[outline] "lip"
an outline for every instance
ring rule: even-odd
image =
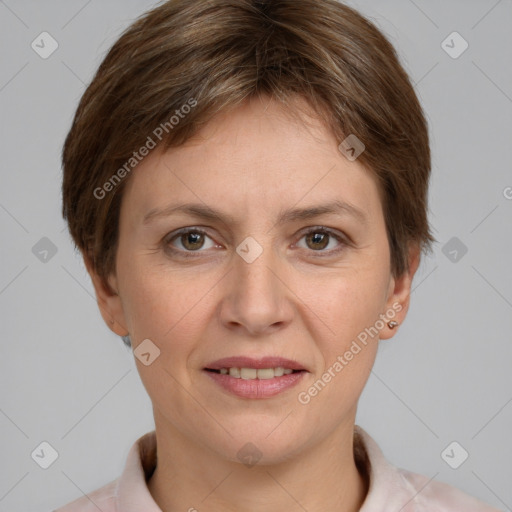
[[[282,376],[264,380],[256,379],[247,380],[205,370],[202,371],[218,385],[224,390],[239,397],[250,399],[263,399],[272,397],[285,391],[297,385],[302,378],[306,375],[307,371],[300,371]]]
[[[299,382],[309,371],[296,361],[285,358],[274,356],[269,356],[257,359],[244,356],[234,356],[220,359],[208,364],[203,370],[205,374],[224,390],[239,397],[250,399],[260,399],[269,398],[290,389],[299,383]],[[219,370],[222,368],[251,368],[260,369],[281,367],[285,369],[296,370],[292,373],[269,379],[252,379],[248,380],[214,372],[207,370]]]
[[[281,357],[271,356],[256,359],[254,358],[243,356],[234,356],[217,360],[209,364],[204,368],[207,369],[219,370],[222,368],[230,368],[234,367],[241,368],[253,368],[258,369],[282,367],[286,369],[299,370],[306,370],[303,365],[295,361]]]

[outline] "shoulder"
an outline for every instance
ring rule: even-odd
[[[147,480],[156,465],[156,436],[154,430],[143,435],[132,445],[127,456],[123,471],[119,477],[104,486],[69,503],[52,512],[128,512],[128,510],[159,511],[147,487]]]
[[[445,483],[430,479],[423,475],[417,474],[401,468],[397,468],[398,475],[403,482],[404,487],[409,488],[415,495],[408,504],[403,508],[402,512],[458,512],[462,510],[465,512],[499,512],[499,510],[456,488]]]
[[[55,510],[52,512],[98,512],[99,509],[103,512],[117,512],[116,501],[118,478],[102,487],[67,504],[62,507]]]
[[[449,485],[393,465],[388,462],[377,444],[369,434],[357,425],[354,431],[354,455],[359,467],[365,472],[369,481],[369,490],[360,512],[380,512],[392,510],[403,512],[499,512],[501,511]]]

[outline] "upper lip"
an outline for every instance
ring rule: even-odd
[[[285,358],[273,356],[269,356],[256,359],[254,358],[242,356],[234,356],[220,359],[208,364],[205,368],[208,369],[220,370],[222,368],[231,368],[235,367],[240,368],[253,368],[258,369],[282,367],[286,369],[299,370],[306,370],[301,364],[295,361]]]

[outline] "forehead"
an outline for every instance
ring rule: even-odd
[[[284,205],[300,203],[309,204],[341,199],[357,205],[371,215],[376,213],[380,205],[374,176],[357,161],[349,161],[338,149],[339,142],[322,121],[316,117],[292,116],[282,106],[271,100],[258,99],[248,102],[228,112],[218,115],[184,144],[164,151],[158,147],[135,168],[124,194],[123,204],[130,204],[129,216],[143,217],[152,209],[165,206],[174,201],[202,202],[211,207],[225,206],[240,214],[254,212],[272,212]]]

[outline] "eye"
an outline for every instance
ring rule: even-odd
[[[343,237],[333,231],[323,227],[314,227],[305,232],[301,238],[306,240],[306,248],[316,252],[331,254],[342,250],[346,243]],[[338,243],[336,248],[336,244],[330,244],[336,240]],[[330,249],[324,250],[330,245],[332,245]]]
[[[199,253],[207,249],[211,249],[219,246],[208,236],[207,232],[199,228],[191,227],[187,227],[179,230],[168,235],[164,240],[164,245],[167,251],[187,257],[193,257],[193,253]],[[342,236],[327,228],[319,226],[308,229],[301,237],[300,240],[305,239],[306,247],[296,244],[297,247],[308,249],[319,254],[314,256],[326,256],[341,251],[348,243]],[[206,240],[210,241],[209,245]]]
[[[197,228],[183,228],[177,232],[170,234],[173,236],[166,237],[165,242],[166,247],[168,247],[171,252],[201,252],[200,249],[209,249],[216,246],[206,232]],[[209,245],[204,243],[207,238],[213,242]]]

